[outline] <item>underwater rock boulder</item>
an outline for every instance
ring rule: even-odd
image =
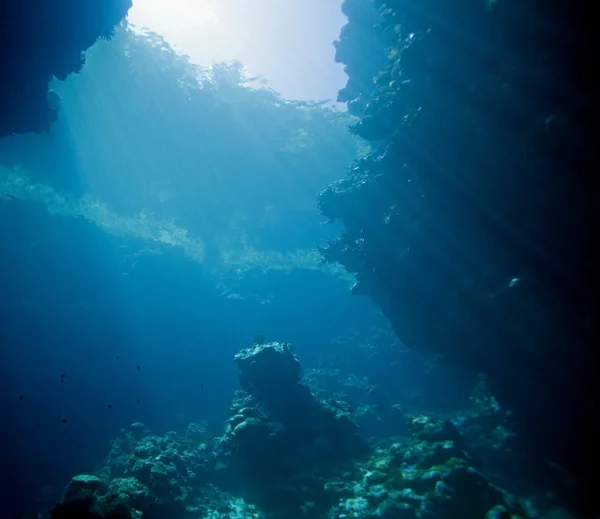
[[[240,386],[245,390],[254,394],[261,394],[266,395],[271,392],[281,390],[298,384],[300,380],[301,366],[289,344],[273,342],[269,344],[255,344],[250,348],[243,350],[236,355],[234,359],[240,371],[239,378]]]
[[[255,345],[235,356],[235,360],[240,369],[240,384],[244,389],[236,392],[224,435],[215,442],[215,477],[227,488],[242,490],[264,508],[282,516],[297,514],[307,501],[317,508],[322,507],[324,474],[332,472],[364,455],[366,447],[346,405],[336,400],[320,401],[313,396],[308,387],[300,383],[300,365],[289,345],[277,343]]]
[[[116,478],[112,480],[106,493],[99,498],[99,504],[107,517],[123,518],[136,517],[141,510],[151,510],[155,502],[149,489],[135,478]]]
[[[517,519],[526,517],[525,513],[509,494],[492,484],[487,477],[473,466],[471,457],[467,451],[457,430],[450,422],[426,416],[414,416],[409,419],[409,427],[413,436],[405,443],[395,443],[386,448],[379,448],[367,462],[362,465],[362,479],[347,487],[353,489],[351,495],[345,494],[332,509],[330,518],[354,517],[369,518],[380,517],[418,519],[424,518],[447,519],[502,517]],[[507,515],[499,515],[504,510]]]
[[[109,482],[107,490],[101,493],[99,500],[102,510],[131,510],[158,516],[180,516],[186,507],[193,505],[193,494],[207,482],[209,459],[209,452],[205,445],[171,431],[162,436],[152,435],[143,424],[134,424],[129,428],[123,429],[120,436],[113,441],[111,450],[101,473]]]
[[[150,434],[150,430],[141,422],[133,422],[129,427],[129,432],[132,437],[137,440],[141,439],[141,438]]]
[[[89,475],[84,474],[73,477],[70,483],[68,492],[75,492],[79,490],[90,490],[93,492],[99,490],[104,486],[100,478],[94,475]]]
[[[81,474],[73,477],[68,486],[63,501],[55,506],[50,514],[50,519],[84,519],[100,518],[105,517],[98,503],[98,494],[105,487],[98,476]]]
[[[98,503],[98,499],[95,493],[89,489],[78,489],[77,491],[73,491],[68,494],[62,502],[57,504],[50,512],[50,519],[103,519],[105,516]]]
[[[232,405],[232,416],[229,421],[228,429],[234,436],[241,431],[245,435],[251,430],[253,435],[262,435],[270,438],[285,437],[291,440],[302,440],[294,437],[298,435],[309,442],[317,438],[326,438],[341,451],[346,443],[351,444],[355,447],[362,444],[358,434],[358,428],[353,421],[348,405],[336,399],[317,400],[306,385],[300,383],[301,366],[289,344],[275,343],[256,345],[239,353],[234,358],[240,369],[240,383],[244,391],[236,393],[236,399]]]
[[[143,424],[134,424],[129,428],[123,429],[120,436],[113,441],[111,450],[104,467],[98,472],[102,477],[91,475],[75,476],[69,485],[64,501],[58,505],[53,512],[52,519],[63,519],[70,518],[85,519],[89,517],[111,519],[134,519],[142,516],[151,518],[170,517],[197,517],[187,513],[196,506],[196,496],[207,483],[209,453],[206,448],[200,449],[198,443],[185,438],[171,431],[162,436],[151,435]]]

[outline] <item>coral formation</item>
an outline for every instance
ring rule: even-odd
[[[189,455],[189,448],[171,432],[161,438],[151,435],[136,439],[133,426],[121,436],[118,450],[134,448],[130,457],[123,452],[122,457],[129,459],[130,469],[119,468],[115,471],[123,477],[102,480],[95,476],[84,475],[76,476],[69,485],[64,501],[53,509],[51,519],[72,518],[116,518],[126,519],[138,517],[210,518],[231,517],[311,517],[325,519],[395,517],[410,519],[427,518],[448,519],[470,517],[516,519],[526,517],[524,510],[511,496],[494,485],[475,465],[463,442],[459,432],[451,422],[423,416],[412,416],[409,421],[410,438],[375,450],[368,456],[350,465],[334,465],[327,471],[317,470],[314,461],[309,465],[296,462],[296,473],[283,476],[286,480],[278,483],[259,465],[282,453],[271,451],[272,443],[258,443],[254,446],[261,454],[251,462],[257,464],[251,474],[261,480],[252,482],[245,473],[243,485],[230,494],[223,489],[233,483],[219,474],[218,466],[210,477],[224,484],[217,486],[211,481],[198,482],[193,474],[207,470],[193,465],[198,461]],[[247,499],[231,495],[245,493],[249,484],[269,495],[267,499],[255,493]],[[114,465],[120,466],[114,453],[108,459],[105,476]],[[262,512],[246,501],[261,501]],[[170,459],[153,456],[162,449],[163,455],[170,452]],[[219,458],[221,454],[218,444],[214,455]]]
[[[236,355],[235,360],[240,370],[240,383],[244,390],[237,392],[224,435],[216,441],[216,469],[221,473],[219,479],[234,490],[241,491],[253,501],[267,508],[278,508],[280,513],[286,516],[297,514],[310,501],[317,510],[327,505],[327,497],[322,490],[324,482],[332,472],[364,455],[366,446],[359,435],[359,431],[344,403],[333,399],[317,400],[308,387],[300,383],[300,365],[289,344],[275,343],[256,344]]]
[[[525,513],[512,497],[491,483],[485,475],[474,466],[472,458],[466,450],[459,432],[451,422],[433,419],[425,416],[414,416],[409,419],[410,440],[402,443],[395,443],[386,448],[380,448],[360,469],[361,477],[353,486],[337,485],[340,495],[339,502],[332,510],[330,517],[374,519],[380,517],[413,519],[428,518],[457,519],[467,517],[478,517],[489,519],[494,517],[513,518],[526,517]]]
[[[68,487],[64,500],[55,507],[50,515],[50,519],[85,518],[129,519],[141,517],[158,519],[165,517],[213,518],[240,517],[257,518],[262,516],[251,505],[226,493],[209,482],[208,478],[212,456],[206,434],[200,434],[201,427],[193,423],[190,428],[198,433],[193,438],[181,436],[172,431],[162,436],[153,435],[143,424],[135,422],[114,441],[104,465],[97,475],[81,475],[74,477]]]
[[[392,403],[377,387],[371,384],[365,379],[341,373],[339,369],[318,369],[307,370],[303,379],[317,397],[325,399],[329,394],[338,401],[342,401],[348,406],[354,421],[359,427],[361,435],[365,438],[384,438],[403,435],[407,433],[405,416],[401,405]]]
[[[88,518],[121,519],[219,519],[223,518],[266,519],[290,518],[339,519],[356,518],[457,519],[468,517],[487,519],[520,519],[528,516],[516,499],[490,481],[469,451],[458,429],[451,421],[422,415],[409,416],[406,437],[369,446],[360,436],[349,412],[349,405],[336,399],[319,399],[301,382],[300,363],[288,344],[274,342],[254,345],[236,355],[242,389],[235,396],[223,436],[211,440],[201,424],[191,423],[183,436],[171,431],[162,436],[154,435],[141,423],[133,423],[114,441],[104,466],[96,475],[77,475],[69,484],[63,501],[52,510],[50,519]],[[366,395],[374,390],[365,387]]]

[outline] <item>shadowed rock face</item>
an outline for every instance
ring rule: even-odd
[[[306,385],[300,383],[300,364],[289,344],[273,342],[266,344],[255,344],[250,348],[243,350],[234,357],[240,371],[239,380],[243,390],[236,393],[224,435],[215,441],[216,477],[228,488],[234,491],[241,491],[265,508],[278,509],[282,516],[294,518],[310,494],[323,507],[328,501],[322,491],[324,483],[338,467],[350,466],[368,452],[367,446],[359,435],[359,430],[343,402],[332,399],[318,400]],[[298,489],[283,499],[290,489]]]
[[[514,411],[520,437],[541,467],[557,461],[570,475],[545,474],[553,484],[570,479],[578,482],[566,490],[574,504],[595,505],[589,502],[598,454],[597,377],[599,332],[598,275],[600,252],[594,236],[600,235],[597,138],[596,122],[599,112],[597,80],[590,73],[598,48],[598,38],[586,25],[577,3],[559,1],[546,10],[533,1],[476,2],[465,0],[450,4],[436,0],[426,2],[346,0],[345,8],[349,21],[335,49],[351,77],[340,98],[356,100],[352,110],[364,109],[353,131],[371,142],[375,152],[355,165],[347,178],[329,186],[318,197],[323,215],[344,222],[345,232],[322,250],[325,260],[342,264],[358,278],[352,293],[367,295],[379,305],[406,346],[442,355],[474,371],[488,373],[493,391],[502,404]],[[365,82],[374,61],[362,62],[361,46],[368,40],[368,53],[375,55],[377,43],[386,61],[373,82]],[[377,25],[358,14],[369,4],[380,10]],[[391,33],[396,41],[388,48]]]
[[[62,80],[69,74],[80,70],[84,62],[83,52],[100,37],[109,38],[115,25],[124,18],[132,4],[130,0],[88,0],[80,2],[69,0],[35,0],[28,2],[16,0],[7,0],[0,5],[0,18],[2,25],[0,36],[0,137],[14,133],[39,132],[46,131],[57,116],[57,97],[48,91],[48,84],[53,75]]]

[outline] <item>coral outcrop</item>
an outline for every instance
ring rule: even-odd
[[[482,471],[470,454],[457,428],[450,421],[419,415],[408,417],[409,437],[397,442],[378,447],[367,454],[335,462],[324,453],[329,463],[318,463],[314,455],[317,451],[307,437],[303,448],[280,441],[276,452],[272,435],[281,434],[283,425],[269,425],[265,409],[236,413],[237,419],[228,423],[226,435],[216,442],[214,451],[207,451],[204,442],[189,441],[171,432],[162,437],[150,434],[141,424],[132,424],[115,442],[104,468],[99,475],[78,475],[70,482],[64,500],[54,508],[49,519],[132,519],[136,518],[213,519],[237,518],[244,519],[281,518],[346,519],[350,518],[459,519],[466,517],[486,519],[522,519],[528,516],[515,498],[492,483]],[[289,459],[281,465],[272,460],[286,455]],[[242,471],[241,480],[235,480],[233,469]],[[223,452],[226,445],[243,453]],[[251,458],[247,448],[250,444],[257,452]],[[249,409],[253,401],[249,398],[242,409]],[[324,435],[323,423],[314,426]],[[234,422],[245,416],[246,420],[233,427]],[[290,470],[285,473],[280,470],[285,464]],[[230,467],[218,466],[224,462],[230,462]],[[197,478],[199,473],[205,473],[207,478]],[[276,351],[279,345],[266,345]],[[287,358],[288,367],[296,364]],[[239,394],[236,402],[243,403]]]
[[[104,466],[97,475],[81,475],[74,477],[68,487],[64,500],[53,509],[50,519],[86,519],[90,518],[123,519],[147,518],[156,519],[167,517],[186,519],[212,518],[217,519],[233,517],[260,519],[261,515],[252,505],[230,495],[211,484],[208,476],[212,457],[209,438],[198,424],[191,424],[194,435],[181,436],[172,431],[162,436],[153,435],[142,423],[134,423],[114,441]]]
[[[50,519],[223,519],[227,518],[254,519],[378,519],[525,519],[529,516],[519,501],[489,479],[484,465],[472,454],[458,428],[450,420],[421,415],[408,415],[408,422],[394,438],[377,438],[376,444],[370,444],[361,438],[359,429],[352,420],[351,405],[336,398],[321,386],[318,399],[301,380],[301,366],[289,344],[273,342],[254,345],[235,356],[242,389],[237,392],[222,437],[211,438],[202,424],[190,423],[182,435],[172,431],[161,436],[153,434],[142,423],[133,423],[114,440],[103,468],[96,475],[78,475],[69,483],[64,500],[51,511]],[[487,409],[493,403],[483,386],[475,392],[476,408]],[[362,387],[367,401],[375,399],[372,386]]]
[[[381,448],[360,468],[361,478],[352,486],[339,482],[328,486],[339,493],[339,501],[328,517],[337,519],[356,518],[372,519],[379,518],[423,519],[427,518],[452,519],[473,518],[490,519],[495,518],[516,519],[526,517],[525,513],[512,497],[492,484],[486,476],[474,466],[473,460],[465,448],[459,432],[451,422],[433,419],[425,416],[413,416],[409,420],[410,439],[405,443],[395,443],[386,448]]]
[[[240,370],[239,380],[243,390],[237,392],[224,435],[216,441],[216,470],[220,472],[219,481],[267,509],[275,509],[286,516],[296,516],[309,502],[317,511],[328,505],[328,497],[323,491],[323,483],[342,466],[352,463],[366,453],[366,447],[345,404],[334,399],[317,400],[308,387],[300,383],[301,367],[289,344],[275,342],[268,344],[256,344],[236,355],[235,360]]]
[[[109,481],[107,494],[102,497],[101,506],[108,508],[127,506],[140,510],[162,508],[170,508],[172,513],[193,504],[191,497],[192,491],[203,485],[207,480],[208,463],[210,458],[207,440],[199,434],[192,438],[188,435],[181,437],[172,431],[161,437],[149,434],[142,424],[135,423],[114,442],[103,471],[104,477]]]
[[[401,406],[391,401],[380,389],[369,383],[367,379],[342,373],[340,370],[319,368],[306,371],[303,379],[317,397],[325,399],[330,396],[339,401],[343,401],[347,405],[355,423],[359,426],[360,434],[365,438],[386,438],[392,436],[402,436],[407,434],[405,414]]]

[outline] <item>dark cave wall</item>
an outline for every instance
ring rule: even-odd
[[[595,93],[598,81],[590,75],[599,44],[585,22],[586,12],[575,2],[560,2],[543,8],[535,2],[502,1],[488,4],[466,0],[450,4],[433,0],[427,2],[347,0],[343,6],[349,20],[337,45],[337,59],[346,65],[349,85],[339,93],[361,117],[352,130],[375,146],[374,153],[354,165],[347,178],[327,187],[318,198],[324,216],[343,221],[345,232],[322,249],[325,259],[341,263],[358,278],[353,293],[369,295],[382,309],[399,337],[408,347],[441,354],[464,367],[489,374],[497,397],[516,414],[523,440],[541,468],[553,461],[562,465],[577,483],[565,493],[588,514],[597,509],[588,499],[594,493],[586,486],[599,454],[595,439],[600,431],[594,415],[598,335],[598,245],[589,237],[599,235],[596,135],[595,124],[599,111]],[[565,475],[543,473],[549,484],[560,485]],[[379,11],[377,20],[359,14],[371,5]],[[386,61],[370,83],[366,80],[381,57]]]
[[[35,0],[28,2],[9,0],[0,4],[0,18],[2,25],[0,36],[0,137],[16,133],[48,131],[50,124],[56,119],[58,98],[48,94],[48,84],[53,75],[61,80],[71,73],[79,71],[84,63],[83,52],[99,38],[109,38],[116,24],[125,17],[132,4],[130,0],[88,0],[84,1],[66,0]]]

